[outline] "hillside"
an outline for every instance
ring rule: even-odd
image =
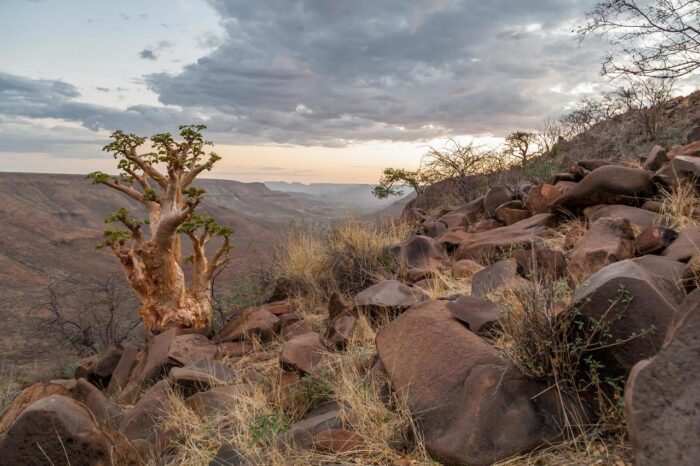
[[[2,230],[0,242],[0,331],[4,336],[0,341],[0,350],[7,364],[32,362],[35,358],[45,359],[41,342],[26,341],[27,334],[17,329],[34,326],[32,309],[46,293],[46,285],[51,277],[59,279],[76,275],[105,277],[121,269],[109,250],[95,250],[105,227],[103,220],[109,213],[128,202],[121,194],[103,186],[94,186],[82,176],[15,173],[0,173],[0,223]],[[223,277],[224,281],[248,273],[258,264],[259,255],[269,254],[280,233],[292,222],[306,221],[310,223],[325,222],[337,213],[332,206],[317,200],[305,200],[269,189],[261,183],[246,183],[224,180],[204,179],[195,183],[209,191],[202,207],[225,224],[235,228],[233,261]],[[135,205],[131,204],[132,212],[139,212]]]
[[[268,188],[290,194],[304,199],[322,201],[332,205],[339,210],[343,210],[350,214],[368,214],[391,206],[394,200],[390,199],[379,199],[372,195],[372,189],[375,185],[365,184],[321,183],[313,183],[307,184],[296,182],[274,182],[264,182]],[[406,189],[406,194],[410,191]]]

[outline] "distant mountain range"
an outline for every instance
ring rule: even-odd
[[[95,250],[105,227],[103,220],[111,212],[125,205],[134,213],[141,212],[140,207],[119,193],[103,186],[94,186],[81,175],[0,173],[0,307],[0,339],[0,364],[4,358],[21,365],[40,360],[47,351],[46,342],[33,340],[28,330],[36,322],[31,308],[45,292],[49,277],[59,278],[77,275],[98,277],[121,271],[120,266],[109,250]],[[304,185],[296,183],[272,183],[270,187],[262,183],[246,183],[228,180],[202,179],[194,183],[208,191],[201,208],[225,224],[235,228],[231,265],[219,282],[224,286],[233,276],[246,276],[262,263],[263,257],[273,251],[280,236],[293,222],[328,224],[343,217],[349,210],[369,215],[390,205],[396,200],[378,201],[371,196],[371,185]]]
[[[332,205],[337,209],[363,214],[372,213],[387,208],[396,202],[397,198],[383,199],[378,199],[372,195],[372,190],[375,185],[369,184],[316,183],[307,184],[296,182],[270,181],[264,183],[269,189],[286,193],[291,195],[309,200],[317,200]],[[409,194],[410,189],[404,189],[404,195]]]

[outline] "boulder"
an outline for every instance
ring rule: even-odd
[[[111,344],[98,358],[92,368],[89,380],[102,388],[108,387],[111,377],[119,362],[123,353],[123,349]]]
[[[689,144],[695,142],[700,141],[700,126],[693,126],[688,132],[684,140],[686,144]]]
[[[444,232],[443,234],[436,238],[436,242],[448,252],[448,253],[454,251],[460,244],[468,239],[472,234],[467,232],[463,229],[451,229]]]
[[[343,429],[329,429],[318,433],[313,438],[313,443],[316,449],[334,454],[343,453],[360,450],[364,445],[363,439],[356,433]]]
[[[307,418],[292,425],[289,430],[283,433],[277,438],[276,445],[278,449],[284,449],[293,446],[302,449],[313,448],[313,437],[318,433],[332,429],[342,428],[342,421],[340,411],[335,403],[328,403],[313,410],[308,414]]]
[[[302,320],[301,316],[298,314],[293,312],[279,316],[279,328],[283,330],[285,328],[289,326]]]
[[[621,205],[598,205],[585,208],[583,212],[590,224],[604,217],[617,218],[623,218],[628,220],[632,226],[642,229],[650,227],[659,224],[662,218],[661,216],[650,211],[636,207]]]
[[[295,371],[304,374],[308,373],[317,365],[323,361],[326,350],[322,342],[320,335],[314,332],[310,332],[295,337],[284,343],[279,359],[281,367],[287,371]]]
[[[540,248],[536,249],[515,251],[510,257],[517,262],[519,271],[524,277],[537,280],[549,279],[552,280],[557,280],[566,276],[567,268],[567,264],[564,255],[560,252],[545,248]]]
[[[200,359],[183,367],[174,367],[170,370],[169,379],[172,386],[180,389],[187,397],[199,391],[207,390],[213,387],[228,385],[234,383],[238,378],[235,372],[227,366],[219,362],[208,359]]]
[[[672,465],[687,466],[696,465],[700,456],[700,444],[697,439],[700,426],[700,376],[700,357],[700,290],[689,294],[681,306],[682,314],[670,330],[666,344],[653,358],[638,362],[633,368],[626,385],[624,400],[626,423],[636,464],[640,466]]]
[[[495,218],[505,225],[511,225],[522,220],[529,218],[531,214],[528,210],[519,208],[501,207],[496,211]]]
[[[552,235],[554,232],[548,228],[556,225],[562,219],[556,214],[538,214],[514,224],[487,231],[472,234],[468,239],[461,244],[454,254],[455,260],[469,259],[479,261],[498,260],[505,252],[509,252],[515,248],[529,248],[542,242],[542,238]]]
[[[672,159],[670,163],[667,164],[654,174],[654,180],[665,184],[669,186],[676,186],[685,181],[690,181],[700,179],[700,157],[696,156],[678,155]]]
[[[690,259],[686,265],[683,275],[682,279],[683,285],[687,292],[690,292],[696,289],[700,284],[700,253],[695,255]],[[0,428],[0,433],[2,430]]]
[[[340,315],[353,309],[353,305],[352,300],[348,299],[344,296],[339,293],[334,291],[331,295],[329,299],[328,308],[329,320],[332,320],[336,317]]]
[[[497,290],[505,287],[518,286],[520,278],[518,274],[518,263],[513,259],[504,259],[486,267],[473,275],[471,285],[471,292],[472,296],[483,297]]]
[[[448,229],[452,228],[461,227],[467,227],[470,223],[467,215],[460,212],[456,212],[452,211],[438,218],[437,221],[444,223]]]
[[[489,217],[493,218],[498,207],[512,199],[512,195],[509,189],[504,186],[496,186],[491,188],[485,193],[483,202],[485,214]]]
[[[700,156],[700,141],[695,141],[688,144],[675,146],[668,151],[668,158],[672,160],[679,156],[696,157]]]
[[[334,346],[339,349],[344,348],[351,338],[357,319],[350,311],[345,311],[329,322],[327,337],[327,340]]]
[[[158,433],[162,431],[163,427],[161,420],[166,416],[172,406],[171,401],[171,386],[167,379],[158,382],[145,392],[131,410],[124,415],[119,424],[119,431],[128,439],[133,442],[138,439],[151,443],[155,441]]]
[[[473,296],[461,296],[453,301],[449,301],[444,305],[454,318],[466,326],[468,329],[477,334],[486,334],[496,326],[501,316],[504,311],[497,305],[489,301]]]
[[[644,169],[652,171],[657,171],[666,164],[669,160],[666,151],[663,147],[656,145],[652,149],[646,157],[643,165]]]
[[[6,431],[15,419],[31,404],[41,399],[46,398],[52,395],[59,395],[67,397],[72,397],[71,393],[67,388],[62,385],[49,382],[38,382],[21,391],[7,407],[0,421],[0,434]]]
[[[253,461],[244,455],[240,450],[233,445],[225,441],[218,449],[214,459],[212,459],[208,466],[247,466],[253,464],[261,464]]]
[[[640,233],[635,240],[635,247],[638,255],[655,254],[660,252],[666,248],[678,237],[678,233],[672,229],[660,226],[648,227]]]
[[[239,341],[235,341],[233,342],[227,342],[219,344],[218,347],[217,357],[222,358],[236,358],[244,356],[252,351],[253,349],[251,345],[245,342]]]
[[[288,340],[307,333],[314,331],[310,323],[306,320],[301,320],[290,325],[282,329],[281,334],[283,338]]]
[[[604,217],[595,222],[579,241],[575,245],[569,257],[568,270],[570,275],[575,282],[579,282],[611,263],[630,258],[635,257],[634,235],[628,220],[620,218],[610,218]]]
[[[186,405],[202,418],[229,415],[234,405],[234,400],[241,397],[250,388],[250,384],[233,384],[222,386],[214,387],[206,391],[202,391],[194,394],[186,400]]]
[[[431,301],[412,308],[380,330],[376,338],[379,358],[391,380],[391,387],[404,400],[417,420],[428,453],[438,461],[448,464],[488,465],[556,439],[561,433],[557,395],[544,384],[530,380],[498,354],[496,350],[453,318],[441,302]]]
[[[0,454],[3,464],[12,465],[35,465],[52,464],[97,465],[110,466],[114,464],[136,465],[141,463],[134,448],[119,434],[98,424],[87,408],[71,398],[57,394],[53,394],[29,404],[9,427],[5,435],[0,441]]]
[[[256,337],[263,341],[268,341],[274,337],[279,328],[279,317],[265,309],[257,308],[248,308],[242,312],[242,314],[231,321],[218,333],[217,338],[220,342],[243,340]]]
[[[443,268],[445,258],[440,247],[435,240],[427,236],[415,235],[404,242],[392,248],[392,253],[400,264],[407,268],[414,268],[432,270]]]
[[[681,231],[676,239],[666,248],[662,251],[660,255],[680,261],[687,261],[694,255],[700,252],[700,226],[696,226]]]
[[[457,279],[470,278],[476,273],[484,267],[474,261],[467,259],[464,260],[460,260],[454,263],[452,269],[452,276]]]
[[[354,300],[356,305],[360,308],[381,308],[400,309],[409,307],[422,299],[421,293],[411,288],[396,280],[388,280],[373,285],[356,295]]]
[[[474,233],[492,230],[504,226],[500,222],[494,219],[488,219],[477,222],[470,227],[468,231],[470,233]]]
[[[124,347],[119,361],[113,371],[106,392],[109,396],[117,394],[126,387],[133,370],[138,364],[139,358],[143,356],[143,353],[139,352],[136,348],[129,346]]]
[[[424,235],[432,238],[436,238],[442,234],[443,232],[447,230],[447,226],[444,223],[436,221],[432,221],[430,222],[426,222],[421,225],[421,229]]]
[[[587,323],[600,322],[599,326],[604,325],[611,341],[630,341],[591,353],[603,363],[608,372],[616,375],[627,374],[636,362],[652,356],[661,348],[665,333],[678,312],[678,308],[685,294],[681,287],[679,278],[683,273],[684,265],[672,259],[651,255],[635,259],[629,259],[608,265],[590,277],[575,291],[572,304]]]
[[[532,215],[551,212],[551,205],[555,200],[563,195],[563,190],[560,188],[550,184],[541,184],[534,187],[528,192],[525,205]]]
[[[634,204],[654,193],[654,185],[649,174],[645,170],[615,165],[605,165],[593,170],[571,189],[558,198],[552,203],[552,207],[565,210],[578,209],[600,204]]]

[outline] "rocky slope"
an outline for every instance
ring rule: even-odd
[[[395,265],[385,265],[375,284],[349,299],[333,293],[323,316],[298,310],[299,301],[291,299],[246,309],[215,335],[186,334],[175,329],[157,336],[147,348],[119,347],[81,362],[74,379],[43,382],[24,389],[0,420],[0,456],[14,464],[31,464],[67,455],[72,464],[136,464],[149,459],[157,463],[246,464],[412,464],[434,460],[444,464],[488,465],[507,460],[516,465],[540,446],[566,442],[568,428],[597,425],[596,439],[606,446],[586,448],[586,464],[693,465],[700,454],[697,440],[699,321],[700,225],[696,179],[700,178],[700,128],[691,130],[683,146],[654,148],[638,163],[597,159],[579,161],[539,185],[523,180],[516,186],[495,186],[471,202],[430,214],[417,210],[406,217],[417,218],[417,233],[389,250]],[[404,406],[422,440],[404,435],[379,443],[389,420]],[[612,430],[630,439],[618,452],[606,445]],[[626,419],[609,425],[611,409]],[[49,434],[41,425],[48,418],[56,429]],[[245,417],[254,405],[266,413]],[[575,459],[558,459],[544,464],[575,463]],[[329,393],[321,389],[323,382],[336,388]],[[559,295],[555,287],[572,290]],[[302,393],[306,404],[295,404]],[[362,339],[373,346],[357,346]]]

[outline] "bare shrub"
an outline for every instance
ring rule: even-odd
[[[103,278],[93,277],[72,276],[59,280],[51,277],[46,288],[45,296],[36,307],[41,322],[35,330],[37,337],[54,341],[59,345],[68,347],[81,355],[98,353],[113,344],[119,345],[133,335],[140,322],[139,314],[133,311],[138,308],[138,301],[120,274],[115,273]]]

